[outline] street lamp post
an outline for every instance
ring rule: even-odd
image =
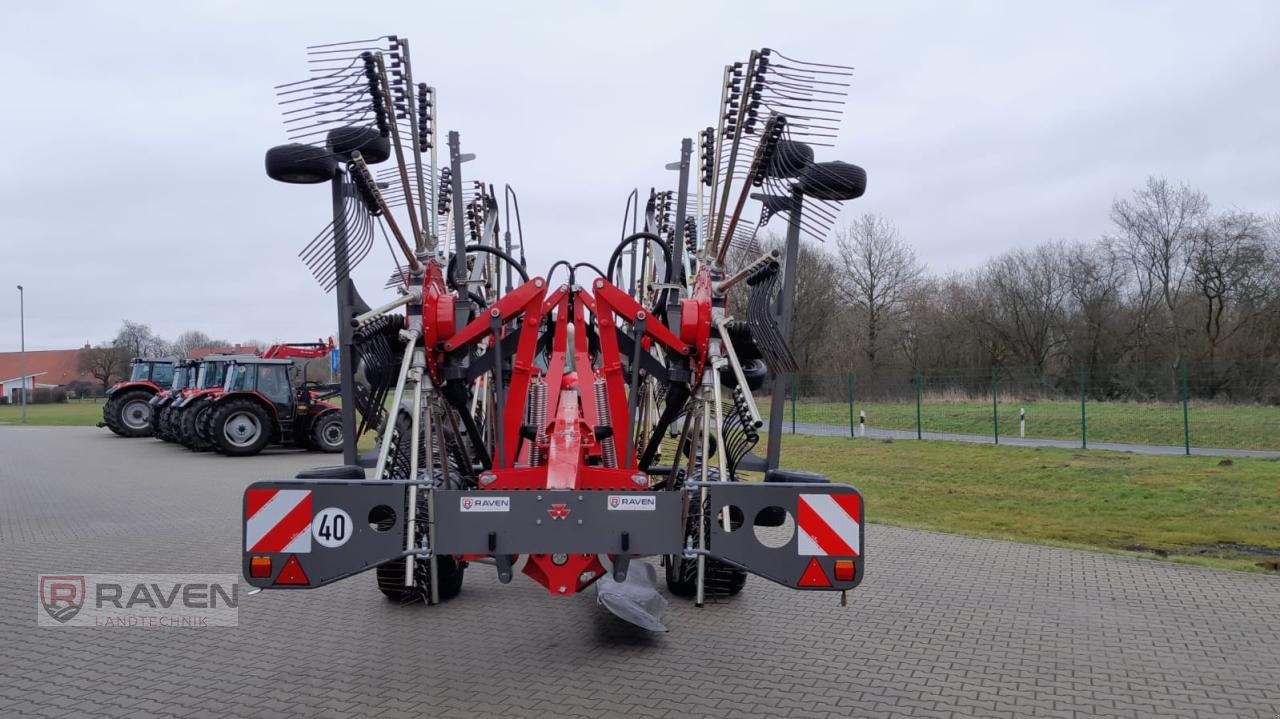
[[[27,390],[26,383],[27,367],[25,355],[25,323],[24,290],[23,285],[16,285],[20,295],[20,356],[21,372],[22,376],[20,380],[22,388],[21,423],[26,425],[27,421]]]

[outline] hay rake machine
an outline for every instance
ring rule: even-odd
[[[305,471],[292,480],[254,482],[243,495],[244,576],[257,589],[314,588],[374,569],[380,591],[394,600],[436,603],[457,596],[469,565],[490,565],[505,585],[518,570],[557,596],[572,596],[596,584],[598,601],[628,622],[663,631],[655,566],[637,559],[657,556],[670,593],[703,602],[742,591],[748,573],[797,589],[845,592],[863,580],[863,506],[857,490],[814,474],[779,468],[780,435],[771,432],[764,458],[754,454],[763,422],[751,394],[773,376],[772,427],[780,426],[786,373],[796,370],[788,344],[799,237],[825,235],[840,203],[863,194],[866,174],[853,164],[814,161],[814,146],[831,144],[851,70],[794,60],[766,48],[726,68],[716,124],[681,142],[675,189],[628,197],[621,237],[605,268],[562,259],[543,276],[529,276],[517,199],[512,189],[464,178],[460,135],[447,134],[448,166],[438,167],[436,92],[414,78],[408,39],[389,37],[310,48],[311,76],[278,89],[291,143],[267,151],[267,175],[286,183],[331,183],[334,219],[299,254],[323,288],[337,291],[343,407],[344,465]],[[395,298],[373,307],[357,292],[350,274],[380,237],[393,255]],[[784,250],[760,251],[757,229],[779,214],[788,217]],[[367,430],[379,433],[375,452],[358,456],[355,440]],[[743,318],[728,316],[729,296],[747,292]],[[757,223],[745,216],[751,202],[760,202]]]

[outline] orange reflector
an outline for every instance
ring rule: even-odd
[[[309,579],[303,570],[300,563],[295,555],[291,555],[274,582],[277,585],[284,585],[305,586],[310,584]]]
[[[846,582],[854,581],[856,572],[854,560],[836,560],[834,571],[835,577],[837,581]]]
[[[250,577],[255,578],[270,578],[272,570],[272,562],[270,556],[252,556],[250,564]]]
[[[804,572],[798,582],[798,586],[804,588],[829,588],[832,586],[816,557],[813,557],[810,561]]]

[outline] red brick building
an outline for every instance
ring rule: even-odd
[[[64,386],[74,381],[80,380],[96,385],[101,385],[92,375],[82,374],[78,369],[80,348],[61,350],[30,350],[26,351],[26,376],[30,378],[26,384],[33,389]],[[0,381],[9,389],[20,389],[24,384],[20,381],[23,375],[22,352],[0,352]]]

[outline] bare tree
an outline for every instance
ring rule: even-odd
[[[116,347],[124,351],[131,357],[155,357],[170,354],[171,349],[167,342],[156,336],[148,325],[128,320],[124,320],[112,344]]]
[[[911,247],[899,237],[896,229],[891,222],[876,214],[865,214],[837,235],[838,251],[843,270],[839,290],[846,301],[859,311],[865,333],[863,351],[869,366],[874,371],[882,346],[882,338],[887,324],[901,316],[911,289],[920,279],[924,270]]]
[[[1204,223],[1195,237],[1191,261],[1193,282],[1202,302],[1202,325],[1210,369],[1215,366],[1220,346],[1253,319],[1264,308],[1268,288],[1265,279],[1267,254],[1266,229],[1263,218],[1253,213],[1234,211],[1217,215]]]
[[[1114,201],[1111,216],[1120,233],[1116,246],[1132,267],[1140,287],[1140,294],[1159,299],[1162,303],[1167,327],[1173,347],[1176,361],[1182,361],[1184,339],[1177,323],[1177,304],[1189,274],[1194,240],[1209,210],[1209,203],[1204,194],[1185,184],[1175,187],[1165,179],[1151,176],[1143,188],[1137,189],[1131,199]]]
[[[1064,248],[1067,290],[1070,305],[1070,335],[1073,347],[1073,358],[1087,367],[1091,374],[1100,364],[1116,362],[1132,345],[1133,337],[1130,315],[1125,305],[1125,273],[1121,262],[1110,252],[1105,244],[1074,243]]]
[[[833,356],[831,352],[832,328],[831,319],[835,314],[839,304],[834,265],[829,253],[819,244],[801,244],[796,269],[796,292],[791,329],[791,345],[802,374],[832,369]]]
[[[1030,250],[1020,249],[1005,254],[989,262],[979,274],[979,282],[987,303],[986,322],[999,344],[1023,363],[1042,372],[1054,352],[1066,342],[1065,313],[1068,291],[1066,254],[1061,244],[1044,244]]]
[[[183,357],[188,356],[195,350],[216,347],[227,347],[230,343],[225,340],[213,338],[199,330],[188,330],[178,335],[173,344],[174,353]]]
[[[78,369],[80,373],[89,375],[101,382],[104,393],[115,380],[123,377],[130,360],[127,350],[111,345],[102,344],[92,347],[86,347],[79,352],[78,359]]]

